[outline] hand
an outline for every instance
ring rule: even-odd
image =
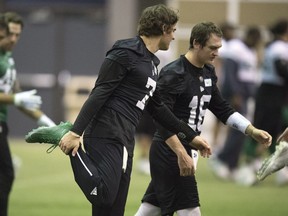
[[[35,90],[26,91],[18,93],[17,92],[14,96],[14,104],[19,107],[26,108],[24,109],[32,110],[39,109],[39,108],[42,103],[41,96],[37,95],[35,95],[37,91],[34,89]]]
[[[62,151],[67,155],[72,151],[72,156],[75,156],[80,146],[80,136],[71,131],[70,131],[64,135],[60,141],[59,146]]]
[[[196,136],[192,141],[190,144],[190,145],[198,150],[199,150],[201,156],[205,158],[209,158],[209,157],[212,153],[211,149],[209,145],[206,140],[205,140],[200,136]]]
[[[281,134],[277,140],[278,143],[283,140],[284,141],[288,142],[288,126],[282,134]]]
[[[178,160],[178,164],[180,171],[180,176],[191,176],[195,174],[196,168],[193,159],[188,155],[186,151],[185,151],[180,154],[177,155]]]
[[[270,146],[272,142],[272,136],[267,132],[263,130],[258,129],[254,127],[249,131],[248,135],[249,135],[254,139],[260,144],[264,145],[266,148]]]

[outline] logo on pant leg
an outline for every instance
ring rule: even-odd
[[[94,195],[97,196],[97,187],[96,187],[91,191],[90,195]]]

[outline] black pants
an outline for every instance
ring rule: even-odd
[[[14,172],[11,154],[8,143],[8,138],[7,140],[8,132],[8,128],[6,123],[4,122],[0,122],[0,216],[7,216],[8,214],[8,202],[9,196],[12,186],[14,179]]]
[[[115,140],[110,139],[88,138],[84,138],[84,142],[86,153],[81,149],[79,149],[77,155],[74,157],[70,156],[70,160],[74,175],[75,180],[86,197],[92,205],[92,216],[120,216],[124,215],[125,206],[130,182],[130,178],[132,167],[132,157],[128,157],[127,163],[127,167],[125,171],[122,170],[123,160],[123,145]]]

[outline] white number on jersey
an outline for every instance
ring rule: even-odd
[[[188,123],[191,128],[196,131],[201,131],[202,124],[205,114],[206,110],[211,99],[211,95],[203,95],[200,99],[200,103],[198,100],[198,96],[193,96],[193,97],[189,105],[190,109],[191,108],[189,121]],[[199,111],[197,114],[197,109],[199,106]]]
[[[146,85],[146,88],[151,90],[149,92],[149,93],[144,96],[144,97],[141,101],[139,100],[136,105],[136,106],[142,110],[144,110],[146,103],[146,101],[150,98],[148,97],[152,97],[153,95],[154,90],[155,92],[156,86],[156,81],[155,81],[149,77],[148,78]]]

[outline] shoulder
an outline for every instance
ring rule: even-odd
[[[288,43],[287,43],[283,41],[276,41],[269,46],[270,48],[270,52],[275,55],[279,55],[284,57],[284,56],[288,58]]]
[[[174,76],[180,75],[185,73],[185,67],[182,57],[179,58],[163,67],[160,74],[167,75],[176,75]]]
[[[144,55],[145,51],[145,46],[141,39],[138,37],[133,37],[135,38],[124,39],[116,41],[114,45],[112,47],[107,53],[106,56],[107,56],[114,53],[126,54],[133,53],[139,55]]]
[[[6,73],[7,69],[8,68],[10,63],[9,60],[10,56],[9,53],[0,53],[0,76],[2,76]],[[13,59],[10,60],[13,61]]]
[[[185,70],[183,62],[182,63],[181,58],[178,58],[178,59],[170,63],[163,67],[160,73],[159,78],[157,83],[162,87],[167,89],[179,88],[176,86],[182,86],[183,82],[185,82]]]
[[[133,38],[132,38],[120,40],[116,41],[114,45],[112,47],[106,54],[106,59],[109,59],[117,62],[120,64],[124,65],[125,67],[133,62],[138,61],[138,59],[144,56],[145,52],[145,47],[142,41],[137,37]]]

